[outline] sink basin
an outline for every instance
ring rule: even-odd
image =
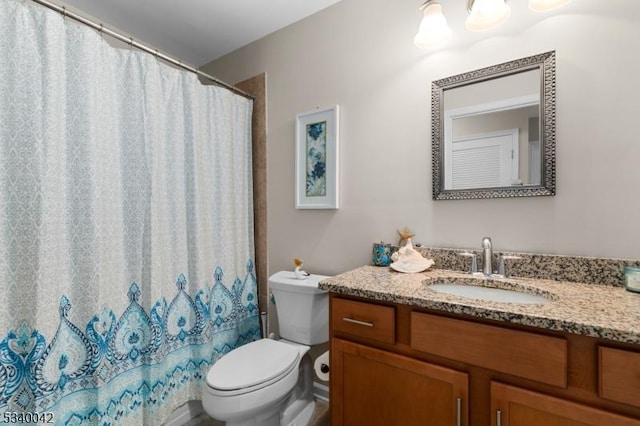
[[[469,285],[454,283],[437,283],[429,285],[429,289],[440,293],[444,293],[461,297],[504,303],[533,304],[544,304],[551,301],[543,296],[522,292],[520,291],[473,285]]]

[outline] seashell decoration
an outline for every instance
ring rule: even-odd
[[[422,256],[419,252],[414,249],[410,237],[406,239],[405,244],[396,252],[391,257],[393,263],[389,266],[396,271],[406,273],[415,273],[424,271],[430,268],[435,263],[433,259],[428,259]]]

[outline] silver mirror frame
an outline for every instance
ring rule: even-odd
[[[452,76],[432,82],[432,100],[431,104],[432,126],[432,199],[439,200],[502,198],[538,196],[555,196],[556,174],[556,104],[555,59],[555,50],[536,55]],[[541,167],[542,185],[516,187],[507,187],[453,190],[444,190],[444,125],[443,121],[444,111],[444,91],[450,89],[533,69],[540,69],[541,81],[540,119],[541,132],[543,136],[542,149],[543,154]]]

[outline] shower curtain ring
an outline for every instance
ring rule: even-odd
[[[133,39],[130,35],[129,42],[129,46],[132,47],[133,47]]]
[[[102,36],[103,30],[103,25],[101,22],[100,26],[99,31]]]
[[[66,11],[66,7],[64,6],[62,6],[62,10],[61,12],[63,19],[65,19],[67,14]]]

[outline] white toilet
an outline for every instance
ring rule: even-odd
[[[275,298],[281,340],[263,339],[252,342],[231,351],[215,363],[209,370],[203,395],[203,407],[210,416],[226,422],[226,426],[307,426],[315,408],[313,396],[313,365],[308,352],[310,346],[328,341],[328,292],[318,289],[318,282],[328,277],[319,275],[311,275],[303,279],[296,279],[294,272],[282,271],[269,277],[269,286]]]

